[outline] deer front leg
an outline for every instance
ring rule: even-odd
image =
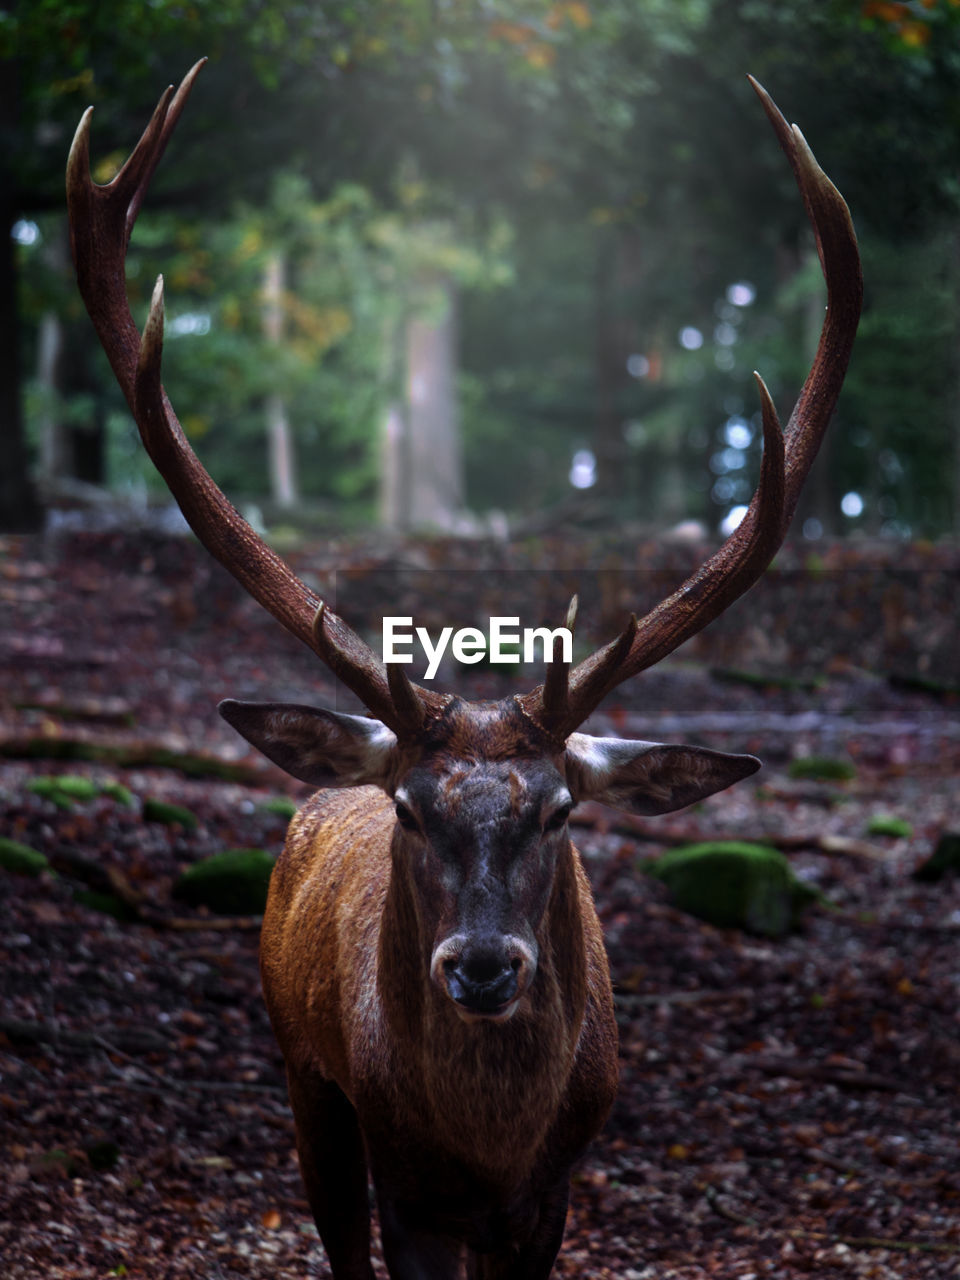
[[[354,1108],[336,1084],[312,1072],[297,1075],[288,1070],[289,1097],[296,1124],[296,1141],[302,1177],[311,1209],[335,1280],[375,1280],[370,1260],[370,1224],[367,1167],[363,1141]]]
[[[561,1245],[564,1232],[569,1195],[569,1181],[565,1177],[559,1184],[545,1194],[540,1202],[537,1223],[531,1235],[519,1249],[509,1248],[491,1254],[471,1255],[468,1261],[467,1280],[548,1280]]]
[[[459,1280],[463,1275],[462,1265],[463,1247],[459,1241],[427,1232],[410,1222],[400,1206],[387,1195],[380,1193],[377,1198],[384,1256],[391,1280]]]

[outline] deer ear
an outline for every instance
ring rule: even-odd
[[[656,815],[682,808],[720,790],[754,773],[762,764],[755,756],[728,754],[704,748],[595,737],[574,732],[568,739],[565,754],[568,785],[576,801],[590,798],[639,815]]]
[[[349,787],[370,783],[386,786],[395,759],[396,735],[379,720],[295,704],[257,703],[226,699],[218,705],[220,715],[249,742],[290,775],[318,787]]]

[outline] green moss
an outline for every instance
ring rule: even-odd
[[[960,686],[956,683],[943,681],[917,674],[907,673],[893,673],[888,678],[891,687],[926,693],[938,699],[951,701],[960,696]]]
[[[108,1170],[117,1166],[120,1154],[120,1148],[116,1143],[109,1140],[102,1140],[88,1144],[83,1148],[93,1170],[101,1171]]]
[[[866,834],[873,836],[884,836],[900,838],[909,838],[912,834],[912,825],[904,819],[892,815],[884,814],[878,814],[871,817],[866,826]]]
[[[62,1171],[69,1177],[74,1177],[82,1172],[82,1167],[75,1157],[63,1148],[57,1147],[46,1152],[40,1157],[39,1166],[41,1171],[57,1169]]]
[[[0,757],[95,762],[121,767],[168,767],[192,777],[215,777],[231,781],[258,783],[262,782],[262,769],[238,762],[226,761],[213,757],[190,753],[182,753],[159,747],[90,742],[85,740],[40,736],[25,738],[9,738],[0,740]]]
[[[114,894],[87,889],[76,889],[73,896],[76,902],[88,908],[109,916],[123,923],[128,923],[138,919],[137,912],[128,904]]]
[[[913,873],[914,879],[921,881],[934,883],[949,875],[960,875],[960,832],[945,832],[940,837],[934,851]]]
[[[297,811],[298,807],[294,801],[284,796],[276,796],[266,801],[259,807],[265,812],[289,819],[293,817]]]
[[[824,687],[826,680],[821,676],[807,678],[750,671],[734,668],[718,668],[711,668],[711,675],[721,682],[747,685],[763,689],[775,689],[785,691],[815,691]]]
[[[29,846],[5,837],[0,837],[0,867],[15,874],[36,876],[49,867],[49,862],[45,855]]]
[[[121,783],[114,781],[110,781],[100,785],[100,793],[114,800],[117,803],[129,807],[133,807],[133,795],[129,789]]]
[[[676,905],[685,911],[720,927],[739,928],[767,937],[781,937],[796,926],[805,907],[820,896],[817,891],[797,880],[786,858],[778,851],[767,846],[733,841],[716,841],[679,847],[668,852],[650,868],[650,873],[666,884]]]
[[[47,776],[34,778],[27,782],[27,790],[63,809],[71,809],[77,801],[87,801],[96,797],[97,789],[87,778],[64,776]]]
[[[89,802],[101,795],[107,796],[129,807],[133,805],[133,797],[128,788],[115,781],[97,782],[85,777],[69,775],[51,775],[32,779],[26,784],[29,791],[46,799],[62,809],[70,809],[77,803]]]
[[[827,781],[848,781],[856,776],[856,769],[850,761],[832,757],[811,756],[798,758],[792,761],[788,770],[790,778]]]
[[[178,824],[188,830],[194,830],[199,826],[199,821],[195,814],[185,807],[166,803],[151,797],[144,799],[143,812],[144,820],[164,823],[169,825]]]
[[[61,792],[75,800],[86,801],[93,799],[97,796],[99,789],[95,783],[86,777],[67,775],[58,775],[31,779],[27,784],[28,790],[41,795],[48,795],[54,792]]]
[[[75,800],[66,793],[54,788],[48,790],[35,792],[40,796],[60,809],[65,810],[70,810],[74,808]]]
[[[217,914],[263,914],[270,877],[275,861],[274,857],[265,850],[252,848],[226,850],[198,862],[184,872],[175,883],[173,893],[176,898],[195,906],[205,906]]]
[[[807,573],[810,577],[817,578],[821,577],[826,571],[826,562],[820,554],[815,552],[810,552],[806,557],[804,563],[804,567]]]

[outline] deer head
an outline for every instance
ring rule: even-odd
[[[471,704],[454,697],[418,734],[399,736],[381,721],[312,707],[223,701],[219,711],[244,737],[287,772],[318,788],[376,785],[395,800],[397,874],[410,882],[410,898],[417,902],[418,931],[429,952],[429,978],[462,1012],[497,1019],[511,1016],[537,972],[541,922],[552,890],[557,859],[568,839],[567,819],[576,802],[592,798],[638,814],[659,814],[690,804],[754,772],[761,764],[754,756],[572,733],[562,745],[527,717],[519,700]]]

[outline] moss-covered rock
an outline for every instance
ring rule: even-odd
[[[856,769],[849,760],[832,757],[815,756],[797,758],[791,762],[788,771],[790,778],[820,781],[848,781],[856,776]]]
[[[36,876],[49,867],[49,862],[45,855],[29,846],[9,838],[0,837],[0,868],[18,874]]]
[[[133,803],[133,794],[127,787],[120,783],[115,781],[109,781],[100,785],[100,792],[117,803],[127,807],[132,807]]]
[[[41,795],[48,795],[54,792],[61,792],[78,801],[87,801],[95,798],[99,791],[98,785],[86,777],[71,775],[56,775],[31,779],[27,784],[28,790]]]
[[[74,900],[81,905],[98,912],[109,916],[122,923],[129,923],[138,919],[138,914],[134,907],[113,893],[89,889],[78,889],[74,889]]]
[[[275,796],[264,802],[260,807],[263,811],[273,815],[289,819],[293,817],[299,808],[293,800],[285,796]]]
[[[263,914],[270,877],[275,861],[274,856],[260,848],[226,850],[199,861],[184,872],[175,883],[173,893],[177,899],[195,906],[205,906],[217,914]]]
[[[884,836],[898,838],[909,838],[912,834],[912,826],[906,820],[893,815],[885,814],[877,814],[870,818],[866,827],[866,834],[873,836]]]
[[[960,875],[960,831],[955,832],[945,832],[941,835],[933,852],[913,873],[914,879],[925,882],[936,882],[948,875]]]
[[[29,791],[46,799],[61,808],[68,809],[77,803],[85,803],[95,799],[101,795],[105,795],[129,807],[133,802],[132,794],[126,787],[116,781],[98,782],[85,777],[72,775],[51,775],[32,779],[26,784]]]
[[[167,803],[148,796],[143,802],[143,815],[145,820],[164,823],[169,825],[178,824],[188,830],[195,830],[199,824],[197,816],[190,810],[184,807]]]
[[[99,790],[92,781],[84,777],[68,775],[35,777],[27,783],[27,790],[47,800],[62,809],[70,809],[77,803],[86,802],[96,798]]]
[[[796,926],[805,907],[821,895],[797,879],[785,857],[778,850],[762,845],[731,841],[715,841],[675,848],[664,855],[650,869],[650,873],[667,885],[676,906],[719,927],[737,927],[766,937],[781,937]]]
[[[91,1167],[97,1171],[105,1171],[115,1168],[119,1160],[120,1154],[120,1148],[118,1144],[107,1138],[84,1145],[84,1150]]]

